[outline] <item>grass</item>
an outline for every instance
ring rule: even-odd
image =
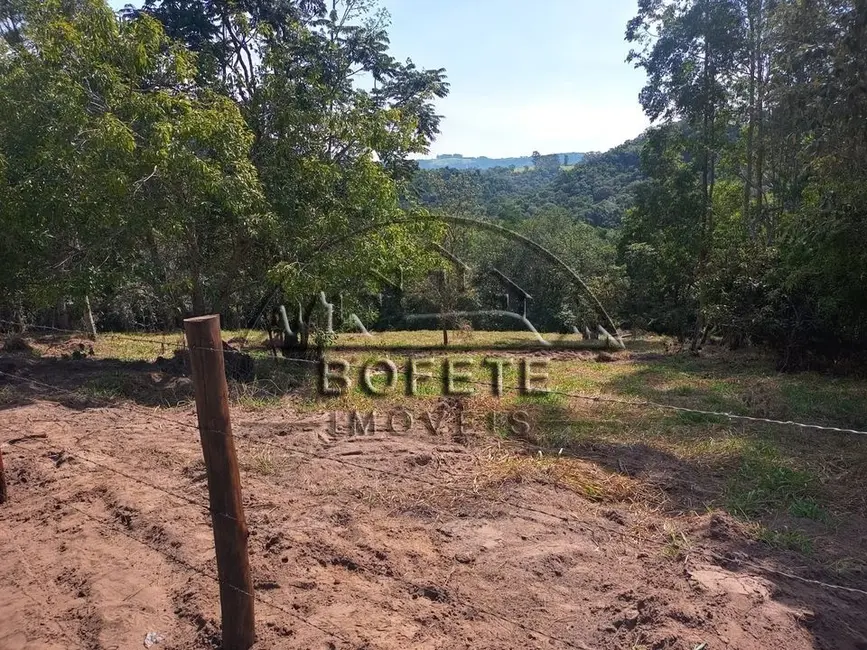
[[[830,518],[826,509],[819,503],[815,500],[810,498],[800,498],[792,501],[789,507],[789,513],[792,517],[806,519],[821,522],[827,522]]]
[[[753,445],[745,451],[742,462],[731,478],[727,487],[726,504],[729,511],[747,518],[758,517],[791,510],[801,513],[799,516],[818,513],[820,509],[816,500],[818,494],[816,477],[809,471],[790,467],[783,464],[777,449],[764,445]]]
[[[775,530],[764,526],[760,526],[756,536],[757,539],[774,548],[782,550],[789,550],[798,552],[805,555],[809,555],[813,553],[813,541],[802,532],[786,528],[781,530]]]
[[[415,331],[380,332],[367,336],[360,333],[342,333],[337,336],[334,343],[334,350],[408,349],[419,350],[443,350],[442,330],[419,330]],[[450,335],[450,344],[447,350],[517,349],[542,347],[536,335],[528,331],[474,331],[458,332],[452,331]],[[598,350],[606,347],[605,342],[600,340],[585,340],[577,334],[542,333],[542,337],[554,348]]]
[[[248,410],[267,410],[273,408],[277,408],[282,404],[283,396],[267,391],[267,389],[257,385],[233,382],[230,388],[230,399],[239,406]]]
[[[263,476],[269,476],[277,474],[285,467],[287,458],[283,455],[275,452],[270,444],[265,443],[244,451],[241,457],[241,465],[244,470]]]
[[[119,373],[107,374],[87,381],[77,390],[88,397],[100,400],[112,400],[127,396],[132,396],[129,391],[127,378]]]
[[[788,525],[780,525],[775,522],[781,519],[805,519],[823,523],[829,523],[829,517],[826,507],[820,503],[821,496],[817,477],[811,470],[794,468],[784,464],[778,449],[765,445],[752,445],[743,451],[743,461],[728,483],[725,504],[730,512],[749,521],[772,520],[772,525],[758,524],[755,530],[755,538],[773,548],[808,554],[813,553],[813,540],[804,532]]]
[[[692,549],[692,545],[687,535],[673,524],[667,522],[664,527],[665,536],[667,541],[662,550],[662,554],[666,557],[673,559],[680,560],[688,556]]]
[[[867,422],[867,382],[815,374],[781,375],[775,372],[772,358],[754,350],[735,353],[710,348],[700,357],[666,352],[665,339],[652,336],[627,339],[628,351],[615,354],[616,363],[596,362],[594,350],[574,352],[569,348],[587,345],[576,336],[550,336],[559,342],[548,363],[548,386],[557,392],[541,395],[523,395],[508,388],[501,397],[491,394],[491,370],[482,363],[490,356],[521,358],[534,339],[529,332],[469,332],[454,338],[459,346],[443,351],[440,331],[387,332],[370,339],[358,334],[339,334],[333,355],[351,363],[353,388],[348,394],[325,398],[317,394],[315,366],[271,358],[264,349],[265,335],[260,332],[225,331],[226,341],[243,335],[255,361],[255,380],[230,383],[231,399],[243,409],[267,410],[290,402],[294,410],[386,410],[405,406],[415,413],[436,408],[443,401],[440,381],[421,381],[417,396],[406,396],[405,371],[409,356],[434,359],[433,374],[440,375],[443,356],[470,360],[474,394],[460,398],[464,407],[501,442],[516,438],[544,455],[492,455],[482,472],[492,481],[552,480],[593,500],[629,500],[680,511],[715,506],[758,525],[756,537],[776,548],[806,549],[815,543],[796,525],[829,526],[848,508],[865,515],[859,478],[867,461],[867,441],[863,437],[800,430],[792,427],[739,421],[719,416],[592,401],[597,396],[630,402],[644,400],[688,408],[864,429]],[[181,334],[104,334],[94,346],[94,359],[153,360],[158,356],[170,357],[183,342]],[[81,389],[95,398],[145,400],[148,387],[124,372],[111,372],[89,379]],[[691,503],[672,488],[664,497],[631,477],[658,472],[659,462],[672,476],[686,476],[700,484],[703,504]],[[358,389],[363,363],[379,358],[392,359],[399,373],[394,391],[382,397]],[[57,356],[65,350],[63,340],[57,337],[29,338],[35,354]],[[526,435],[505,416],[493,418],[491,412],[506,413],[525,410],[533,428]],[[516,363],[504,369],[504,386],[514,388],[521,381]],[[16,402],[8,386],[0,389],[0,405]],[[386,375],[374,371],[371,382],[377,390],[385,386]],[[268,454],[262,452],[257,471],[268,472]]]
[[[519,453],[509,448],[495,447],[487,455],[487,463],[474,483],[481,488],[501,488],[508,483],[526,483],[538,482],[556,485],[579,494],[591,501],[603,503],[616,503],[640,500],[641,485],[631,479],[606,472],[588,462],[556,454],[548,455],[538,453],[530,455]]]
[[[137,334],[127,334],[109,333],[101,336],[93,346],[95,355],[99,357],[109,357],[124,360],[153,360],[158,356],[171,357],[175,349],[182,348],[186,345],[183,335],[179,333],[164,334],[160,333]]]

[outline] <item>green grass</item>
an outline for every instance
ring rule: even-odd
[[[864,389],[863,383],[856,380],[825,377],[814,373],[796,377],[780,386],[780,396],[792,418],[802,420],[806,419],[837,422],[849,427],[864,428],[865,416]]]
[[[467,351],[487,349],[523,349],[529,347],[544,349],[544,346],[532,332],[526,331],[449,331],[449,347],[443,348],[442,330],[416,330],[418,331],[377,332],[369,336],[358,333],[342,333],[337,335],[334,341],[334,350],[352,350],[401,349],[451,351]],[[578,334],[541,333],[542,337],[554,348],[598,350],[607,348],[605,342],[600,340],[585,340]]]
[[[548,392],[544,393],[520,394],[515,396],[510,402],[517,406],[532,405],[538,405],[559,406],[567,403],[568,397],[558,392]]]
[[[101,400],[113,400],[124,396],[128,390],[128,383],[125,377],[120,373],[107,374],[87,381],[77,390],[87,396]]]
[[[829,515],[826,509],[815,500],[811,498],[796,498],[789,504],[789,514],[793,517],[813,520],[820,522],[827,522],[829,519]]]
[[[805,555],[811,555],[814,549],[812,540],[801,531],[786,529],[776,530],[761,526],[756,536],[758,540],[776,549],[796,551]]]
[[[818,493],[816,477],[809,471],[790,467],[782,463],[779,452],[772,447],[765,445],[755,445],[747,449],[740,465],[729,481],[726,498],[727,507],[731,512],[747,518],[759,517],[793,509],[803,514],[817,512],[819,508],[816,499]],[[806,504],[814,504],[811,508]]]
[[[109,333],[101,335],[93,346],[95,355],[99,357],[109,357],[124,360],[152,360],[159,356],[172,357],[174,350],[184,346],[184,336],[180,333],[160,334],[162,333],[130,334]]]

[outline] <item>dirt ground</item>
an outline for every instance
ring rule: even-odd
[[[287,409],[233,410],[256,592],[257,648],[386,649],[516,648],[867,649],[867,581],[856,576],[841,590],[817,582],[841,582],[810,559],[750,541],[738,522],[721,513],[677,516],[631,502],[602,503],[542,480],[488,480],[502,443],[474,430],[464,438],[445,432],[432,437],[418,415],[409,433],[352,437],[329,434],[329,413],[299,413]],[[0,439],[9,481],[10,502],[0,508],[0,650],[140,648],[151,631],[159,649],[219,648],[219,601],[204,469],[193,408],[154,409],[133,404],[106,406],[33,396],[0,408]],[[588,462],[588,474],[602,471]]]

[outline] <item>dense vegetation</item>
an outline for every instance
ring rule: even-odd
[[[514,223],[524,219],[563,209],[575,219],[600,226],[618,227],[625,211],[634,201],[634,192],[641,177],[640,154],[643,137],[623,144],[607,152],[585,154],[581,161],[571,166],[564,166],[559,155],[534,155],[532,168],[526,169],[502,167],[487,170],[462,170],[451,168],[418,171],[411,185],[410,194],[425,206],[435,209],[464,212]]]
[[[625,322],[677,335],[697,349],[713,334],[735,348],[748,342],[767,344],[779,349],[782,369],[837,366],[847,369],[863,361],[867,337],[867,298],[863,289],[867,260],[864,220],[867,209],[867,88],[867,54],[867,5],[849,0],[802,2],[795,0],[640,0],[638,15],[627,26],[627,40],[635,45],[629,59],[648,74],[639,102],[655,124],[641,139],[564,171],[539,166],[521,175],[502,169],[483,173],[448,170],[420,173],[413,182],[421,203],[441,210],[463,210],[514,223],[562,211],[574,220],[618,229],[618,257],[607,278],[626,288],[621,300],[611,303]]]
[[[716,330],[733,346],[749,341],[770,343],[781,351],[781,367],[802,368],[862,356],[867,336],[867,298],[862,288],[867,267],[864,220],[867,209],[867,131],[864,127],[867,114],[867,60],[863,45],[867,36],[867,5],[849,0],[694,0],[674,2],[641,0],[637,17],[628,25],[627,38],[636,46],[629,58],[647,72],[647,84],[639,98],[649,117],[662,123],[651,134],[643,152],[643,167],[649,181],[640,188],[635,206],[626,218],[619,250],[631,283],[625,309],[638,321],[691,337],[696,348],[708,332]]]
[[[867,342],[867,299],[864,292],[867,197],[867,55],[867,7],[852,0],[639,0],[637,16],[626,26],[632,63],[648,74],[639,102],[655,125],[638,139],[577,162],[534,153],[530,168],[418,170],[412,158],[426,153],[440,125],[432,103],[448,91],[444,70],[423,70],[388,55],[387,17],[372,0],[211,0],[153,0],[115,15],[102,0],[8,0],[0,4],[0,227],[0,315],[7,320],[67,325],[93,303],[102,327],[173,327],[185,315],[217,310],[236,325],[265,309],[275,287],[282,301],[312,312],[318,291],[341,296],[352,310],[389,324],[382,288],[393,285],[414,309],[487,308],[506,298],[494,266],[533,297],[527,311],[537,326],[556,330],[595,323],[600,315],[554,269],[530,263],[514,242],[491,243],[481,234],[406,219],[440,214],[492,220],[542,243],[578,272],[619,322],[677,335],[696,350],[711,336],[732,345],[769,344],[781,351],[781,367],[796,369],[858,360]],[[459,265],[429,248],[432,238],[477,272],[472,291],[453,273]],[[429,273],[439,266],[451,277]]]
[[[64,328],[89,297],[102,316],[102,327],[171,326],[183,315],[219,310],[231,323],[247,318],[273,283],[295,299],[312,292],[359,288],[358,277],[371,268],[387,268],[391,259],[422,260],[413,227],[375,229],[362,239],[345,237],[356,229],[402,215],[397,190],[415,168],[408,157],[426,151],[440,124],[430,102],[448,93],[442,70],[422,70],[388,56],[387,17],[366,0],[341,2],[264,0],[148,3],[115,16],[104,0],[12,0],[0,4],[0,114],[0,225],[5,236],[0,241],[0,303],[6,318],[49,320]],[[348,240],[318,255],[327,240]],[[369,89],[355,82],[363,72],[371,77]]]

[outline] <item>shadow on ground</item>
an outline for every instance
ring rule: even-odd
[[[848,502],[846,493],[862,493],[867,456],[864,441],[836,433],[820,439],[800,431],[753,426],[730,427],[729,422],[651,412],[642,420],[627,422],[628,413],[618,413],[619,420],[611,420],[605,411],[578,414],[563,404],[541,401],[523,405],[539,424],[536,435],[521,441],[525,455],[543,453],[580,459],[637,483],[648,500],[633,504],[643,513],[661,512],[684,523],[685,540],[678,553],[698,559],[705,553],[714,553],[714,562],[736,573],[759,575],[773,585],[772,597],[803,613],[801,622],[815,638],[815,648],[867,648],[867,627],[863,615],[867,595],[853,590],[867,590],[863,544],[867,536],[864,500]],[[126,401],[149,407],[190,403],[193,391],[183,360],[129,361],[88,357],[79,359],[12,354],[0,356],[0,410],[43,399],[76,409],[100,408]],[[742,412],[756,407],[743,402],[744,386],[734,381],[731,390],[714,385],[731,379],[731,371],[713,361],[662,358],[654,361],[660,369],[642,367],[639,359],[634,371],[613,378],[603,391],[673,404],[718,406],[718,410]],[[234,390],[252,390],[249,395],[280,395],[293,391],[310,367],[304,363],[295,368],[283,361],[257,360],[254,383],[233,382]],[[722,453],[676,453],[674,449],[699,449],[711,436],[736,441]],[[692,517],[719,508],[730,515]],[[827,585],[793,579],[776,572],[790,573]],[[810,473],[810,462],[829,470]],[[764,375],[746,369],[740,374],[760,378]],[[827,587],[831,583],[850,590]],[[619,431],[626,422],[630,430]]]
[[[799,453],[783,447],[770,452],[760,431],[740,430],[746,442],[724,454],[677,454],[654,443],[659,430],[645,442],[639,439],[616,441],[607,436],[596,438],[593,419],[583,421],[564,405],[543,403],[528,407],[539,433],[528,440],[527,455],[559,456],[589,461],[609,473],[637,481],[635,500],[640,512],[661,511],[687,528],[682,542],[671,532],[673,549],[684,558],[706,558],[728,570],[761,577],[773,584],[772,598],[804,614],[801,623],[814,635],[816,648],[867,648],[867,628],[862,613],[867,601],[867,586],[867,559],[862,551],[867,529],[863,506],[853,510],[837,509],[842,503],[833,497],[834,485],[805,471],[791,469],[791,459]],[[867,459],[862,441],[856,441],[860,451],[852,449],[852,439],[846,439],[849,453]],[[842,590],[784,576],[774,571],[795,574],[807,580],[841,586]],[[643,397],[666,398],[666,393],[647,386]],[[576,425],[582,433],[570,439],[570,429]],[[805,444],[816,455],[816,445]],[[699,442],[702,433],[693,434]]]
[[[15,407],[38,400],[51,401],[76,410],[111,406],[126,400],[146,407],[175,406],[193,401],[194,392],[187,361],[183,353],[178,352],[171,358],[158,357],[155,361],[125,360],[84,356],[80,358],[44,357],[25,353],[0,355],[0,409]],[[233,370],[231,363],[226,363],[231,398],[246,400],[277,400],[299,387],[309,372],[310,364],[295,364],[290,360],[246,357],[250,366],[245,368],[243,379],[232,376]]]

